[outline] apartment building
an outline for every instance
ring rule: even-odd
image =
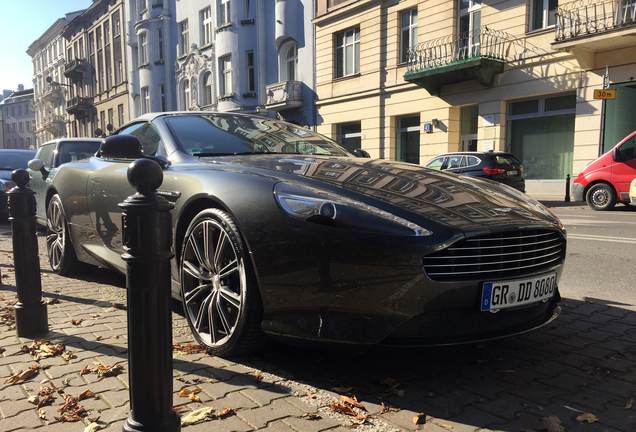
[[[11,149],[25,149],[36,150],[36,145],[34,129],[35,115],[33,108],[33,89],[24,89],[24,85],[20,85],[18,89],[0,103],[0,127],[3,132],[0,137],[2,144],[0,148]]]
[[[311,20],[314,14],[313,0],[280,0],[275,2],[264,0],[217,0],[209,1],[176,2],[177,47],[176,80],[177,108],[181,110],[210,109],[221,111],[243,111],[284,119],[303,125],[314,125],[314,35]]]
[[[37,145],[44,143],[52,139],[68,136],[68,115],[66,111],[66,101],[69,96],[69,85],[63,73],[65,66],[66,41],[61,35],[64,27],[83,11],[79,11],[66,14],[63,18],[58,19],[36,40],[28,47],[27,52],[32,57],[35,119],[35,129]]]
[[[69,135],[73,137],[96,137],[107,136],[110,132],[129,120],[129,97],[127,72],[128,68],[125,55],[126,37],[124,30],[124,0],[94,0],[92,4],[65,27],[62,33],[67,42],[65,67],[63,73],[70,83],[66,109],[69,116]]]
[[[547,0],[480,2],[476,0],[437,1],[431,0],[317,0],[316,19],[316,80],[318,131],[331,136],[350,149],[361,147],[376,157],[423,164],[441,152],[465,150],[509,150],[523,161],[529,191],[536,187],[561,189],[567,174],[576,175],[582,167],[636,128],[636,117],[630,116],[628,107],[635,105],[636,47],[629,36],[636,36],[633,2],[626,0],[557,3]],[[616,100],[594,99],[594,90],[603,89],[606,66],[609,73],[604,86],[616,90]]]

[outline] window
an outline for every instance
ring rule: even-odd
[[[201,40],[200,42],[202,47],[208,45],[212,43],[212,24],[211,7],[208,7],[200,11],[201,31]]]
[[[23,123],[21,122],[19,122],[19,132],[22,132],[23,130]]]
[[[120,132],[120,134],[128,134],[137,137],[141,144],[143,154],[147,156],[153,156],[157,154],[165,156],[165,151],[162,146],[160,137],[152,124],[148,123],[137,123],[130,126]]]
[[[213,80],[212,73],[208,71],[204,74],[203,78],[204,88],[204,99],[203,104],[206,105],[211,105],[212,103],[212,98]]]
[[[228,56],[220,59],[221,67],[220,67],[222,79],[221,83],[220,94],[223,96],[232,94],[232,72],[231,57]]]
[[[102,134],[105,134],[106,132],[106,113],[105,111],[101,111],[100,114],[100,125],[102,130]]]
[[[480,55],[480,38],[481,16],[481,0],[459,0],[458,29],[458,48],[455,61],[476,57]]]
[[[530,31],[546,28],[555,25],[555,15],[558,4],[558,0],[530,0]]]
[[[245,0],[245,17],[247,20],[254,19],[255,15],[255,0]]]
[[[297,52],[297,46],[294,42],[286,51],[286,80],[291,81],[296,80],[296,75],[298,59]]]
[[[118,106],[118,127],[120,127],[125,123],[124,118],[124,108],[123,104],[119,105]]]
[[[27,122],[25,122],[25,125],[26,131],[30,131],[30,124],[27,120]]]
[[[180,55],[184,55],[188,53],[189,45],[188,20],[183,20],[179,25],[179,32],[180,30],[179,41]]]
[[[360,31],[358,27],[336,34],[336,59],[335,63],[336,69],[336,77],[338,78],[356,74],[359,74],[360,51]]]
[[[27,137],[27,148],[29,148],[30,150],[31,144],[31,138],[29,137]]]
[[[158,57],[158,61],[163,62],[164,55],[163,51],[163,33],[161,28],[157,29],[157,39]]]
[[[161,105],[161,111],[164,112],[166,111],[166,107],[165,90],[165,86],[162,84],[159,85],[159,90]]]
[[[427,163],[426,166],[428,168],[437,170],[441,170],[447,157],[448,156],[443,156],[434,159]]]
[[[142,100],[141,99],[142,110],[142,114],[145,114],[150,112],[150,103],[149,88],[144,86],[141,90],[141,94]]]
[[[148,64],[147,41],[147,36],[146,32],[143,32],[139,34],[139,65],[141,66],[146,65]]]
[[[184,98],[183,109],[185,110],[189,110],[190,106],[190,84],[189,80],[184,80],[183,85],[183,100]]]
[[[218,15],[218,24],[219,26],[231,23],[230,16],[230,0],[219,0]]]
[[[255,92],[255,79],[254,56],[254,51],[246,51],[246,66],[247,88],[247,92]]]
[[[147,0],[138,0],[138,11],[140,14],[147,10]]]
[[[396,160],[410,163],[419,164],[420,162],[420,120],[419,116],[397,118],[397,132],[396,155]]]
[[[110,127],[113,128],[114,126],[114,113],[112,108],[111,107],[108,111],[108,125],[112,126]]]
[[[337,141],[341,146],[345,147],[348,151],[352,152],[357,149],[361,148],[361,141],[362,137],[361,130],[361,123],[359,122],[346,124],[338,125],[337,130]]]
[[[113,37],[115,37],[120,36],[121,32],[121,22],[119,12],[118,12],[113,15]]]
[[[408,61],[408,50],[417,46],[417,8],[401,13],[401,40],[400,62],[404,63]]]

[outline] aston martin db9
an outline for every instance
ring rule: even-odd
[[[352,154],[331,140],[302,127],[272,119],[243,114],[200,112],[147,114],[121,127],[114,138],[105,139],[95,157],[62,165],[54,174],[45,196],[47,212],[47,247],[51,268],[60,275],[74,271],[79,261],[126,271],[122,257],[122,224],[119,204],[135,192],[127,181],[127,168],[135,158],[155,159],[165,173],[158,194],[175,204],[172,213],[175,256],[171,273],[173,297],[181,299],[193,336],[214,355],[230,356],[253,351],[269,337],[336,344],[419,346],[474,342],[523,333],[552,321],[560,313],[558,283],[564,264],[567,234],[559,220],[544,206],[506,185],[437,171],[413,164],[367,158],[362,150]]]

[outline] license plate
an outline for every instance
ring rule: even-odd
[[[518,173],[518,171],[516,170],[510,170],[512,171],[507,171],[507,175],[517,175]]]
[[[536,302],[550,298],[554,295],[557,283],[556,273],[547,274],[535,277],[507,281],[487,282],[483,284],[481,307],[481,311],[488,311],[514,307]]]

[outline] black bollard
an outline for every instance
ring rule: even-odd
[[[40,337],[48,333],[48,320],[47,307],[42,297],[42,292],[37,235],[36,230],[36,210],[35,191],[27,185],[30,179],[28,172],[23,169],[12,171],[11,179],[18,185],[7,192],[13,243],[14,267],[18,300],[14,307],[16,328],[17,335],[21,337],[34,338]]]
[[[566,187],[565,198],[565,202],[570,202],[570,174],[567,174],[566,179]]]
[[[172,239],[172,220],[169,211],[174,206],[162,197],[156,195],[156,190],[163,182],[163,171],[157,163],[149,159],[137,159],[128,168],[128,181],[138,192],[118,205],[122,209],[123,245],[126,252],[121,256],[127,263],[127,302],[130,414],[123,426],[123,432],[143,431],[180,432],[180,419],[173,409],[173,371],[170,260],[174,255],[171,251]]]

